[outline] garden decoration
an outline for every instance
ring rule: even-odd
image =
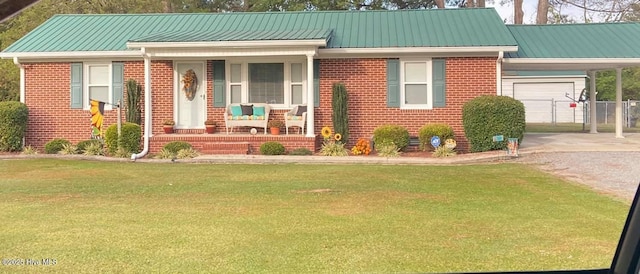
[[[184,93],[186,98],[190,101],[192,101],[195,96],[197,89],[198,82],[197,81],[197,76],[195,72],[191,69],[189,69],[184,74],[182,79],[183,87],[182,89]]]

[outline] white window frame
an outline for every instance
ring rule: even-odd
[[[89,82],[90,74],[89,76],[90,71],[90,67],[95,66],[108,66],[108,83],[107,81],[108,97],[108,104],[105,104],[104,110],[112,110],[112,102],[111,101],[113,97],[113,89],[112,85],[113,79],[112,62],[87,62],[83,64],[83,110],[90,110],[89,86],[104,86],[102,85],[90,85]]]
[[[433,109],[433,77],[432,58],[408,58],[406,59],[400,59],[400,109]],[[427,84],[427,104],[407,104],[406,101],[405,88],[407,84]],[[426,67],[426,76],[427,82],[409,82],[405,81],[405,63],[423,63]]]
[[[231,87],[235,85],[241,85],[241,103],[245,104],[254,103],[264,103],[262,102],[248,102],[249,94],[249,64],[264,63],[280,63],[284,64],[284,81],[283,85],[284,89],[284,104],[270,104],[272,109],[289,109],[293,107],[291,101],[292,99],[292,84],[302,84],[302,93],[303,104],[307,103],[307,75],[306,59],[289,59],[253,58],[249,59],[240,58],[236,59],[230,59],[225,61],[226,98],[227,104],[231,104]],[[292,83],[291,78],[291,64],[298,63],[302,64],[302,82],[296,82]],[[231,64],[241,64],[241,83],[231,82]]]

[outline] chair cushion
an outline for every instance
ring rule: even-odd
[[[307,106],[299,105],[297,109],[297,111],[295,115],[296,116],[302,116],[304,112],[307,112]]]
[[[241,116],[242,114],[242,108],[239,106],[231,106],[231,115],[234,116]]]
[[[258,107],[254,106],[253,109],[253,115],[258,116],[264,116],[265,114],[265,107]]]
[[[242,111],[242,115],[253,115],[253,105],[240,105]]]

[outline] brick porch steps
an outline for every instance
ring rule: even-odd
[[[217,142],[213,143],[206,143],[202,144],[202,149],[201,147],[200,153],[205,154],[250,154],[250,143],[246,142]]]
[[[164,145],[173,141],[182,141],[190,143],[200,154],[237,154],[241,155],[254,154],[259,154],[260,147],[264,142],[275,141],[284,145],[286,150],[290,151],[297,148],[306,148],[314,152],[319,146],[319,142],[317,137],[307,137],[301,134],[279,135],[262,134],[252,135],[240,132],[231,134],[219,133],[214,134],[192,133],[187,133],[182,132],[175,134],[157,134],[152,137],[150,141],[151,144],[150,153],[156,153],[161,150]]]

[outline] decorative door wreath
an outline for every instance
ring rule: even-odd
[[[198,82],[196,73],[191,69],[190,69],[185,72],[185,73],[182,78],[183,87],[182,90],[189,101],[192,101],[195,96],[195,94],[197,90]]]

